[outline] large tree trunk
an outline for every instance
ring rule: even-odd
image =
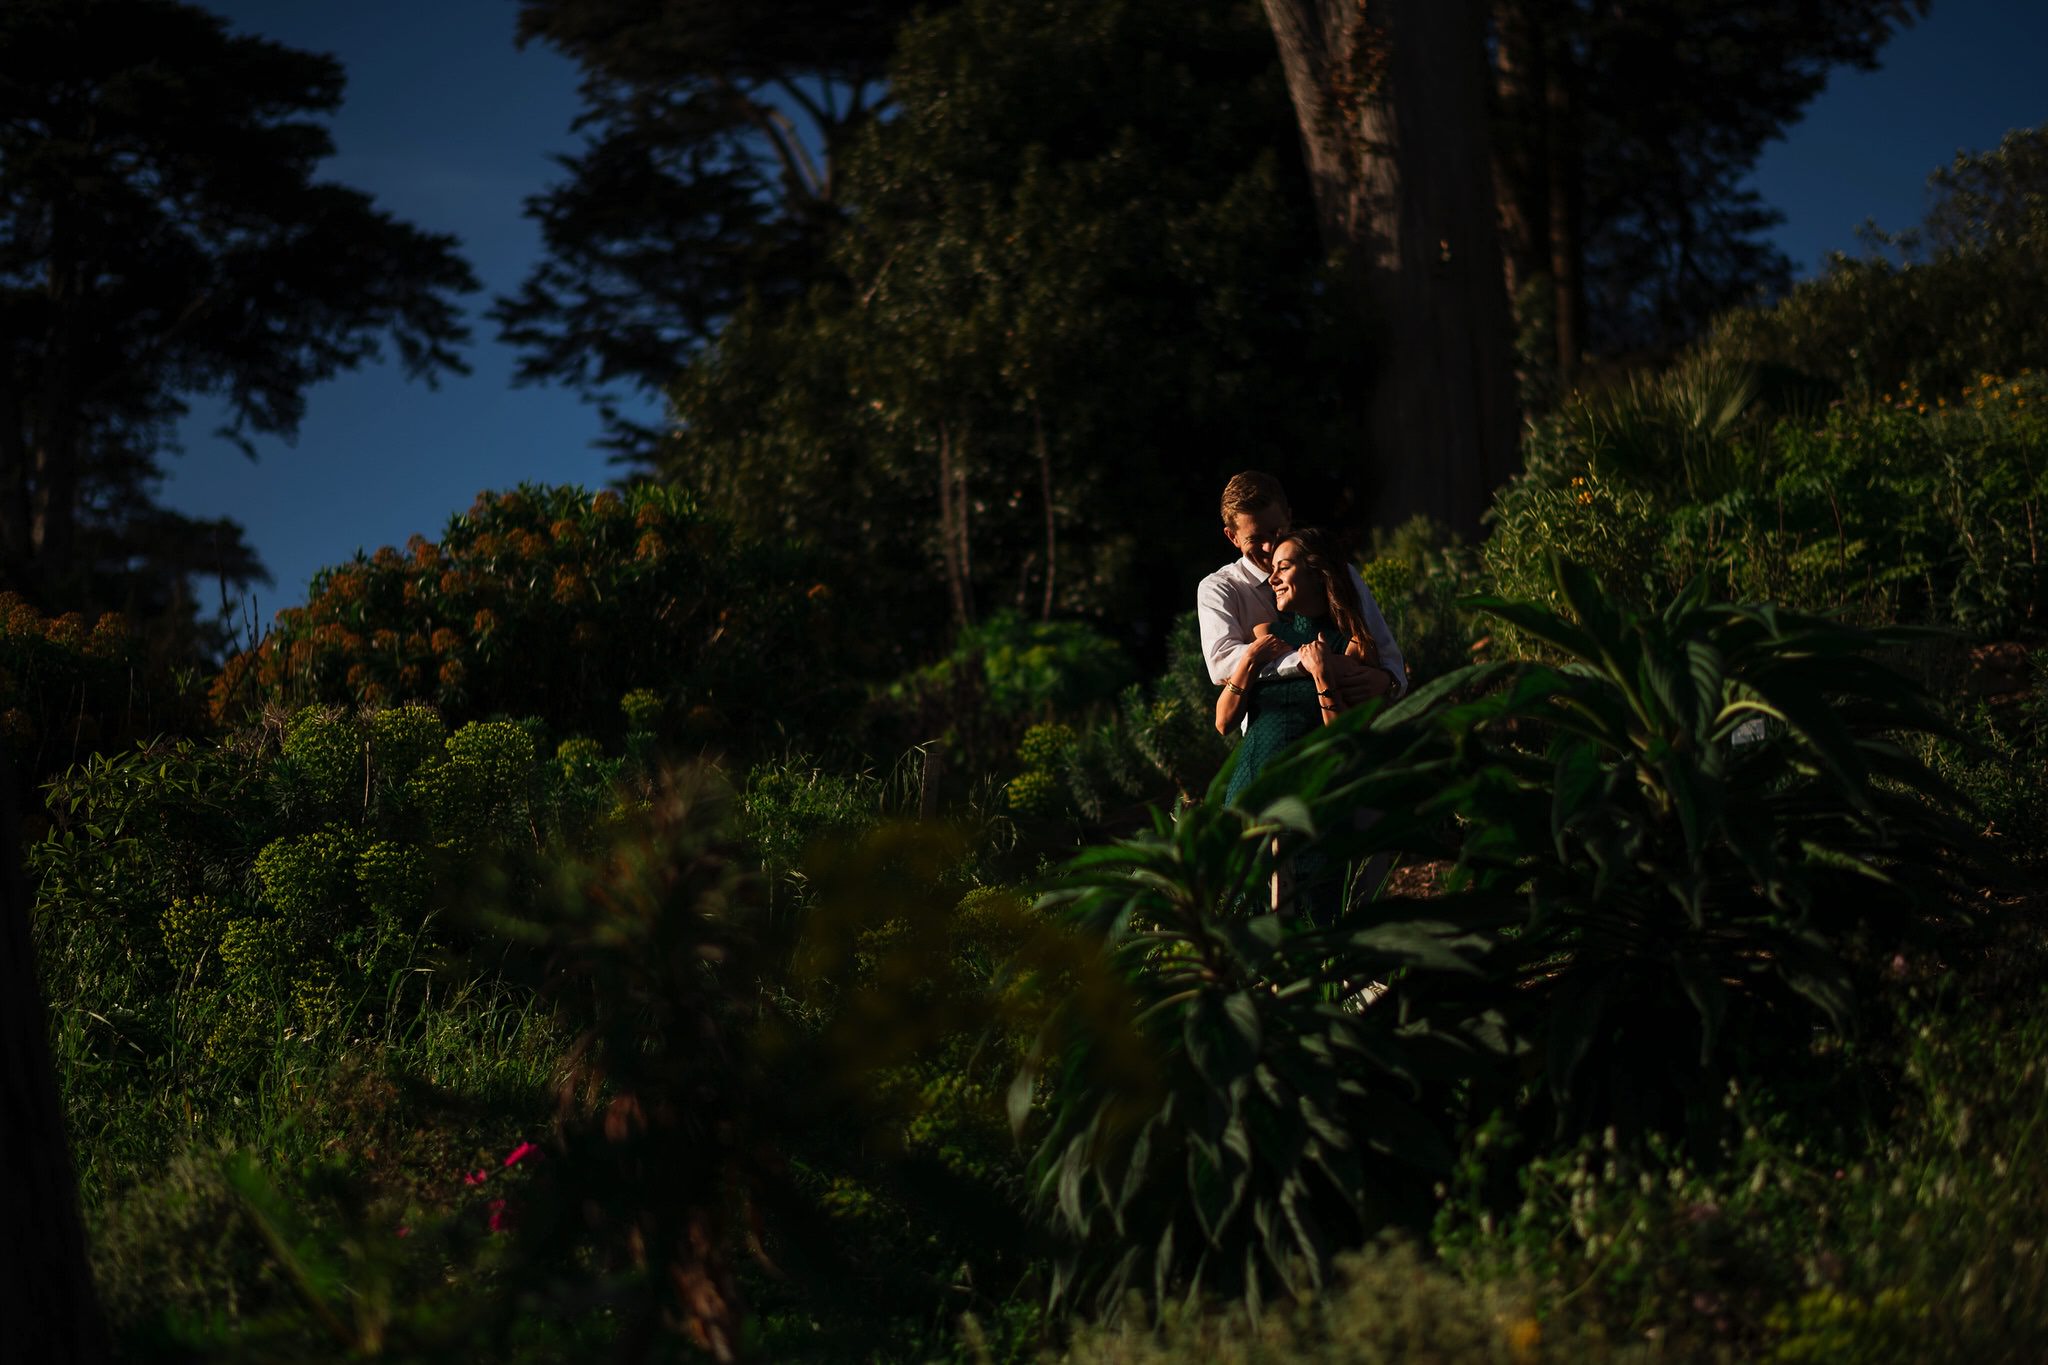
[[[1523,303],[1522,292],[1540,277],[1547,278],[1550,269],[1548,180],[1545,174],[1545,48],[1543,27],[1529,0],[1502,0],[1495,6],[1495,102],[1493,167],[1506,273],[1506,291],[1512,303]]]
[[[1576,85],[1580,74],[1562,43],[1547,61],[1545,87],[1545,175],[1549,214],[1550,273],[1555,289],[1556,356],[1560,385],[1567,390],[1571,388],[1586,352],[1583,223],[1583,178],[1580,151],[1580,119]]]
[[[108,1347],[88,1266],[73,1169],[48,1042],[48,1021],[37,982],[28,923],[29,908],[19,860],[14,773],[0,756],[0,1114],[0,1170],[6,1171],[7,1193],[0,1200],[0,1244],[16,1249],[12,1270],[0,1275],[0,1359],[21,1362],[94,1362],[108,1359]]]
[[[1509,328],[1488,135],[1484,14],[1479,0],[1264,0],[1299,123],[1325,241],[1354,284],[1368,337],[1367,418],[1376,478],[1373,520],[1389,526],[1421,512],[1474,536],[1491,492],[1516,466],[1517,419]]]

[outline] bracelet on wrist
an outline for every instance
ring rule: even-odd
[[[1232,681],[1227,680],[1222,683],[1223,688],[1232,693],[1239,695],[1245,695],[1245,689]]]

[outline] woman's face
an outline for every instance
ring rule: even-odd
[[[1326,599],[1315,576],[1303,562],[1301,543],[1289,540],[1276,547],[1273,556],[1273,568],[1269,581],[1274,591],[1277,605],[1282,612],[1292,611],[1312,616],[1323,615],[1327,609]]]

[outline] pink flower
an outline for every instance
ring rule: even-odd
[[[486,1170],[479,1170],[466,1174],[463,1178],[465,1186],[473,1186],[483,1184],[488,1180],[490,1173]]]
[[[490,1200],[488,1226],[491,1232],[505,1231],[510,1223],[510,1216],[507,1210],[507,1201],[502,1198]]]
[[[540,1149],[530,1142],[522,1141],[503,1159],[503,1166],[510,1167],[540,1154]]]
[[[411,1230],[409,1226],[401,1225],[396,1230],[396,1236],[400,1238],[406,1238],[411,1236]]]

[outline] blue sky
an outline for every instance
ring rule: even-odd
[[[511,386],[514,358],[481,315],[494,295],[514,291],[539,251],[538,233],[521,214],[522,201],[559,177],[550,155],[574,150],[577,70],[550,49],[513,47],[514,0],[215,0],[234,28],[339,57],[349,73],[348,99],[332,125],[338,151],[321,174],[371,192],[382,207],[426,229],[455,233],[486,288],[470,301],[476,338],[467,354],[473,373],[443,380],[437,390],[403,380],[395,365],[370,366],[313,389],[297,442],[260,441],[255,463],[212,434],[219,412],[199,405],[181,433],[185,454],[168,458],[164,500],[184,512],[239,520],[277,581],[255,592],[261,617],[301,599],[312,571],[419,531],[433,536],[481,490],[528,481],[603,484],[613,473],[591,443],[600,431],[596,411],[564,388]],[[1921,217],[1926,175],[1961,150],[1990,147],[2008,130],[2048,122],[2048,85],[2039,72],[2048,44],[2048,0],[1935,0],[1930,17],[1891,41],[1877,73],[1838,72],[1803,121],[1762,157],[1755,185],[1787,218],[1776,239],[1802,272],[1812,273],[1832,250],[1853,248],[1855,228],[1867,219],[1898,229]]]

